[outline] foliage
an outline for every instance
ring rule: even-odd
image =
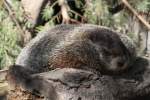
[[[130,0],[130,3],[133,5],[131,6],[135,6],[133,7],[139,11],[147,12],[150,11],[150,0]]]
[[[109,7],[105,4],[107,2],[100,0],[94,0],[90,3],[92,4],[87,5],[87,7],[85,11],[85,16],[87,19],[88,23],[97,24],[102,24],[100,25],[104,24],[107,25],[111,22],[110,21],[105,19],[110,19],[110,16],[107,8]]]
[[[45,9],[44,8],[42,15],[43,13],[43,19],[47,21],[52,18],[53,13],[53,9],[52,6],[46,6]]]
[[[9,65],[14,63],[14,61],[18,54],[19,54],[20,48],[17,44],[17,41],[19,37],[18,36],[19,32],[18,34],[17,29],[13,22],[11,20],[9,16],[7,11],[3,8],[1,8],[0,13],[0,69],[2,69],[4,67],[10,66]]]

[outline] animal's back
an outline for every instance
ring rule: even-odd
[[[38,35],[33,39],[23,48],[21,52],[17,58],[16,63],[18,65],[24,66],[34,70],[35,70],[36,68],[37,72],[41,72],[45,70],[45,68],[48,64],[48,59],[51,53],[52,48],[55,47],[56,44],[65,37],[66,33],[68,33],[71,29],[72,31],[74,27],[76,27],[77,26],[67,25],[58,25],[60,26],[53,27],[48,30],[45,32],[38,33]]]
[[[106,70],[110,64],[117,64],[117,60],[120,60],[120,65],[122,66],[121,64],[126,62],[128,63],[131,57],[130,52],[124,45],[118,35],[113,31],[108,28],[100,26],[87,24],[82,24],[84,25],[59,25],[47,31],[48,32],[38,34],[22,51],[18,58],[17,59],[16,64],[24,66],[31,68],[37,72],[42,72],[48,70],[46,66],[53,65],[55,66],[53,67],[73,67],[77,66],[78,67],[83,66],[87,66],[91,67],[94,66],[98,67],[105,66],[100,70]],[[120,57],[113,60],[115,61],[112,61],[113,57],[116,57],[114,56],[118,56]],[[117,68],[113,69],[114,66],[112,66],[111,70],[116,70],[117,72]],[[71,52],[71,55],[68,55],[69,52]],[[53,55],[57,55],[55,56],[53,58]],[[57,60],[53,62],[52,63],[53,60]],[[58,56],[58,59],[54,59],[57,58]],[[59,60],[60,62],[56,61]],[[123,57],[123,62],[122,60]],[[57,64],[52,64],[55,63]]]

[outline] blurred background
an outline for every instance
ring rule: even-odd
[[[44,31],[55,25],[60,24],[74,24],[89,23],[93,24],[106,26],[111,28],[122,34],[126,34],[136,43],[137,49],[139,55],[148,55],[150,48],[149,49],[150,43],[149,35],[150,31],[150,0],[93,0],[0,0],[0,69],[7,69],[8,66],[14,63],[17,56],[22,48],[33,38],[40,32]]]

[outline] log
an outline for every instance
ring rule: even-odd
[[[26,85],[21,87],[27,87],[29,88],[24,88],[24,91],[29,91],[29,93],[27,94],[33,95],[38,98],[40,97],[42,99],[29,99],[32,100],[42,100],[45,98],[49,100],[150,100],[150,61],[149,59],[140,57],[136,60],[129,70],[124,73],[121,74],[123,75],[98,75],[92,72],[78,69],[66,68],[62,69],[58,69],[47,72],[35,74],[31,75],[32,79],[29,83],[28,81]],[[16,92],[12,92],[11,95],[14,93]],[[19,99],[17,100],[21,100],[23,99]],[[33,90],[35,91],[30,91]],[[16,100],[18,99],[13,99]]]
[[[6,96],[8,88],[8,85],[5,79],[6,74],[8,70],[6,69],[2,70],[0,70],[0,100],[6,100]]]

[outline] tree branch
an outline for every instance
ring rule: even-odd
[[[70,8],[69,7],[66,0],[59,0],[58,3],[59,1],[59,5],[61,8],[61,14],[63,19],[63,23],[67,23],[68,24],[70,20],[70,18],[68,12]]]
[[[6,9],[9,13],[9,15],[12,20],[16,25],[18,29],[21,34],[22,39],[23,38],[25,33],[22,29],[22,28],[17,19],[13,11],[9,5],[9,3],[5,0],[4,1],[4,5]]]
[[[127,0],[122,0],[123,4],[136,16],[139,20],[140,21],[150,30],[150,24],[140,15],[135,11],[133,7],[129,4]]]

